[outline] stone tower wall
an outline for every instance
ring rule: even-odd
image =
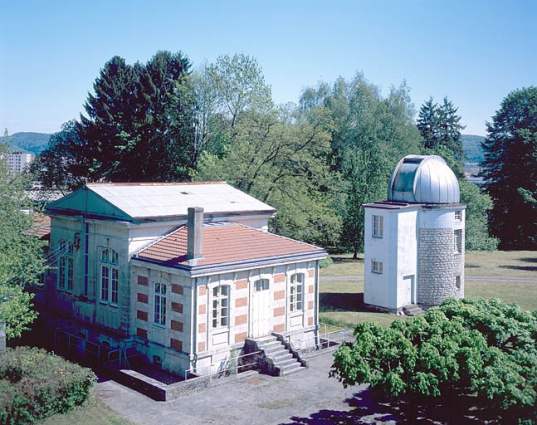
[[[446,297],[462,298],[464,293],[464,229],[462,233],[462,253],[455,253],[454,242],[455,244],[454,230],[447,228],[420,228],[419,233],[418,266],[418,303],[426,305],[439,305]],[[459,287],[457,287],[457,276],[459,276]]]

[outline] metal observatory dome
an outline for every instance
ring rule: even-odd
[[[404,202],[411,203],[428,203],[441,204],[460,203],[460,194],[459,185],[456,176],[447,164],[444,159],[439,156],[435,155],[428,156],[424,155],[410,155],[403,158],[398,164],[392,174],[388,188],[388,201]]]

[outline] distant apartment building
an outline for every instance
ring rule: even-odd
[[[7,155],[8,166],[16,173],[21,174],[27,166],[32,162],[35,157],[33,153],[23,150],[19,148],[12,148]]]

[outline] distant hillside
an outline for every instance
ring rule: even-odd
[[[30,132],[18,132],[8,136],[12,141],[11,145],[14,145],[31,152],[38,154],[42,152],[47,146],[51,135],[49,134]]]
[[[481,144],[486,138],[482,136],[472,135],[462,135],[463,149],[465,153],[467,162],[473,162],[480,163],[484,158],[483,150],[482,149]]]

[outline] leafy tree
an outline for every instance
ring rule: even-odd
[[[325,132],[321,121],[325,118],[321,114],[316,124],[302,119],[287,109],[281,108],[266,112],[244,112],[238,117],[234,126],[234,136],[230,138],[228,147],[220,154],[213,154],[208,151],[202,153],[195,178],[201,180],[223,179],[236,187],[277,208],[279,213],[270,223],[272,231],[286,236],[324,245],[333,245],[339,232],[339,220],[332,214],[330,186],[333,180],[326,165],[326,156],[329,150],[329,134]]]
[[[31,309],[33,295],[25,291],[25,285],[38,285],[38,276],[45,271],[46,267],[42,253],[43,243],[25,232],[32,227],[32,216],[27,213],[32,207],[31,202],[26,195],[25,190],[28,183],[25,177],[11,172],[7,164],[6,155],[6,143],[0,143],[0,319],[6,323],[6,335],[8,339],[20,337],[23,330],[27,329],[37,316],[36,312]]]
[[[466,215],[465,236],[465,246],[467,250],[496,250],[499,242],[497,238],[490,237],[489,233],[488,218],[488,213],[493,207],[492,201],[490,197],[487,193],[483,193],[476,184],[469,182],[464,179],[459,179],[460,192],[461,202],[467,205]]]
[[[446,96],[441,104],[433,103],[432,97],[421,106],[417,123],[417,126],[424,140],[424,152],[428,154],[436,154],[444,157],[458,176],[462,176],[462,167],[465,156],[462,144],[462,138],[461,131],[466,127],[461,124],[461,117],[457,114],[458,110]]]
[[[30,171],[34,179],[40,181],[44,187],[60,190],[66,194],[69,189],[80,187],[86,179],[93,164],[90,159],[92,156],[92,152],[88,152],[88,144],[82,141],[79,135],[79,124],[74,119],[62,125],[61,131],[50,136],[49,142],[47,147],[30,165]]]
[[[344,342],[334,355],[334,362],[329,376],[339,379],[345,387],[359,383],[369,383],[371,387],[397,399],[406,398],[408,402],[408,417],[410,421],[415,420],[418,404],[427,400],[454,395],[463,396],[476,396],[475,401],[478,406],[507,420],[535,418],[537,398],[537,312],[531,313],[497,299],[487,301],[482,299],[464,300],[447,299],[440,307],[430,309],[426,314],[406,320],[397,320],[386,329],[375,323],[361,323],[355,329],[355,342]]]
[[[392,88],[387,98],[382,98],[379,89],[367,81],[362,74],[358,74],[349,82],[340,77],[331,87],[323,82],[315,89],[307,88],[302,95],[300,107],[304,114],[323,108],[328,111],[332,120],[327,130],[332,133],[330,163],[333,170],[341,175],[342,181],[341,187],[343,198],[338,209],[343,225],[340,244],[343,248],[353,250],[355,258],[362,248],[363,242],[364,214],[362,206],[368,202],[385,199],[387,182],[396,163],[402,156],[419,151],[418,141],[420,137],[413,122],[414,110],[408,94],[408,88],[404,82],[399,88]]]
[[[494,206],[490,214],[491,231],[500,239],[500,249],[537,249],[537,86],[512,91],[503,100],[499,110],[494,115],[491,123],[487,123],[487,137],[483,145],[485,158],[482,164],[486,187],[493,201]]]

